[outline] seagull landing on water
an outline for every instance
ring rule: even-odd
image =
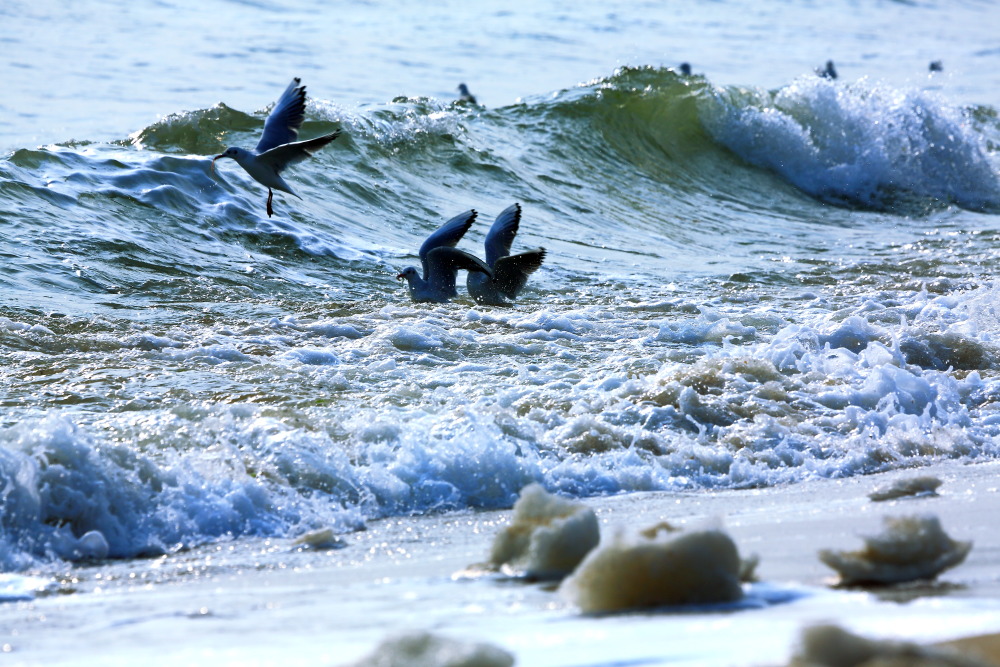
[[[305,141],[295,141],[305,116],[305,86],[300,85],[301,79],[296,77],[283,93],[268,116],[261,139],[253,151],[237,147],[229,147],[224,153],[214,157],[212,161],[213,171],[218,158],[232,158],[254,179],[268,188],[267,213],[269,217],[273,215],[273,190],[278,190],[299,197],[282,178],[281,173],[286,167],[304,160],[340,136],[341,130]]]
[[[396,276],[398,280],[407,280],[410,297],[415,302],[433,302],[444,303],[457,295],[456,282],[458,270],[466,270],[473,274],[482,273],[489,277],[493,275],[490,267],[474,256],[454,247],[460,240],[475,220],[478,214],[475,210],[469,210],[447,221],[427,238],[418,251],[423,271],[422,275],[413,267],[408,267]]]
[[[541,266],[546,254],[544,247],[511,255],[510,250],[518,230],[521,217],[521,206],[515,203],[500,213],[491,227],[485,240],[486,262],[493,274],[470,273],[467,279],[467,290],[477,303],[489,305],[510,305],[527,282],[529,276]]]

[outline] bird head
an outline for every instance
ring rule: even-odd
[[[213,171],[215,170],[215,163],[218,159],[223,158],[228,158],[237,159],[239,154],[241,153],[242,149],[235,147],[228,147],[225,152],[219,155],[215,156],[212,160],[211,166]]]
[[[408,267],[396,276],[396,280],[401,280],[405,279],[408,281],[417,276],[417,270],[413,267]]]

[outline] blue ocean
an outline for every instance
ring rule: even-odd
[[[292,537],[327,526],[346,536],[379,519],[458,510],[507,508],[530,482],[577,499],[645,491],[745,489],[1000,457],[1000,119],[1000,54],[995,35],[1000,6],[986,1],[810,1],[437,3],[289,0],[13,2],[0,8],[4,92],[0,112],[0,570],[40,573],[78,561],[145,558],[240,539]],[[490,222],[514,202],[524,211],[513,251],[544,247],[548,256],[512,307],[481,306],[468,296],[461,273],[458,297],[445,304],[413,303],[396,277],[439,224],[471,208],[479,217],[459,247],[481,255]],[[272,104],[295,76],[308,92],[302,140],[341,129],[340,138],[284,174],[301,198],[276,192],[273,218],[264,209],[267,190],[231,161],[210,161],[229,146],[254,147]],[[479,103],[459,101],[459,83],[467,84]],[[817,75],[831,59],[838,78]]]

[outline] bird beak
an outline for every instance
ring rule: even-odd
[[[404,279],[404,275],[401,273],[399,274],[397,274],[396,279],[398,280],[402,280]]]
[[[211,165],[211,169],[214,174],[215,171],[215,162],[219,159],[225,157],[226,157],[223,153],[222,155],[218,155],[213,158]]]

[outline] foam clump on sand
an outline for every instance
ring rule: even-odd
[[[351,667],[509,667],[515,663],[514,657],[506,651],[491,644],[463,642],[420,631],[388,637],[369,655],[354,663]]]
[[[820,625],[806,629],[803,634],[800,650],[791,660],[791,667],[987,667],[993,664],[945,648],[927,647],[908,642],[869,639],[853,634],[833,625]]]
[[[936,491],[938,487],[942,485],[942,481],[936,477],[930,476],[917,477],[899,480],[887,486],[878,488],[867,496],[874,501],[884,501],[913,496],[930,496],[937,495]]]
[[[559,579],[569,574],[600,541],[598,522],[595,513],[586,505],[551,494],[538,484],[531,484],[524,488],[515,506],[511,524],[496,536],[491,551],[490,562],[493,567],[506,569],[536,579]]]
[[[904,517],[887,517],[883,519],[885,530],[881,534],[864,538],[865,548],[854,552],[825,550],[819,552],[819,559],[840,574],[842,585],[871,584],[890,584],[937,577],[939,573],[962,562],[970,550],[973,543],[953,541],[943,530],[937,517],[932,515]]]
[[[305,549],[322,550],[346,548],[347,543],[337,536],[332,528],[324,528],[308,532],[300,536],[293,541],[293,545]]]
[[[560,592],[587,613],[612,612],[666,606],[731,602],[742,598],[741,573],[744,569],[735,544],[729,536],[720,530],[704,530],[678,533],[666,530],[653,530],[631,537],[620,534],[590,553],[581,565],[560,587]]]

